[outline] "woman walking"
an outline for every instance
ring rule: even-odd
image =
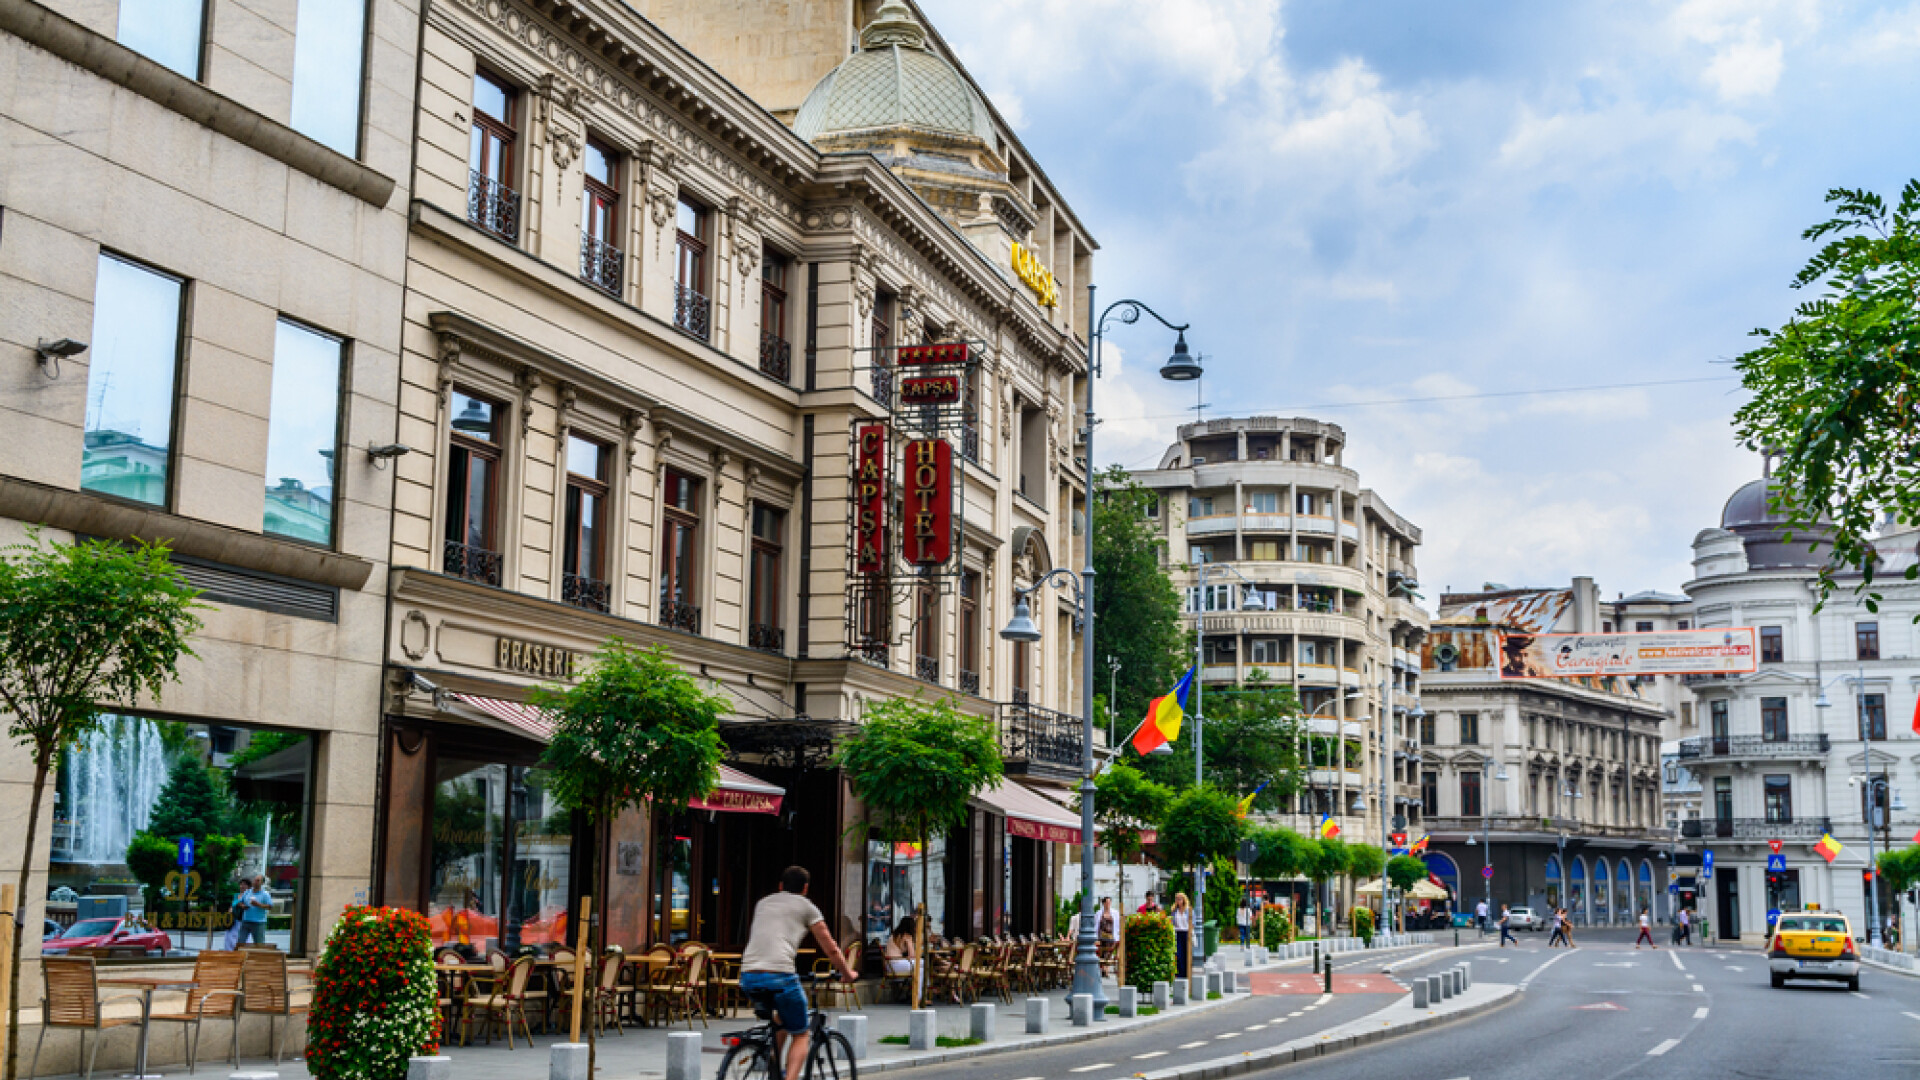
[[[1654,942],[1650,932],[1650,918],[1648,909],[1643,907],[1638,917],[1638,925],[1639,929],[1635,947],[1636,951],[1640,948],[1640,942],[1644,941],[1649,948],[1657,951],[1657,946]]]
[[[1173,904],[1169,912],[1175,934],[1176,956],[1175,970],[1183,977],[1191,977],[1190,954],[1191,906],[1185,893],[1176,893]]]
[[[1548,944],[1549,949],[1554,947],[1555,941],[1567,946],[1566,923],[1564,912],[1556,908],[1551,915],[1551,933]]]
[[[1563,934],[1568,949],[1578,948],[1573,939],[1572,929],[1573,925],[1568,911],[1563,906],[1559,913],[1562,920]]]

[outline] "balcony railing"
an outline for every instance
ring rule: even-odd
[[[468,213],[471,222],[511,243],[517,243],[521,200],[519,193],[475,170],[470,170]]]
[[[1711,736],[1689,738],[1679,741],[1678,756],[1682,760],[1698,760],[1756,758],[1805,758],[1825,755],[1830,749],[1830,738],[1826,733],[1794,735],[1781,739],[1770,739],[1757,735]]]
[[[604,613],[610,611],[610,583],[573,573],[563,573],[562,601],[571,605],[585,609]]]
[[[661,604],[659,623],[662,627],[680,630],[696,635],[700,633],[701,611],[700,606],[679,601],[663,600]]]
[[[581,238],[581,258],[580,273],[583,280],[617,297],[621,294],[622,280],[623,252],[618,248],[584,233]]]
[[[915,655],[915,676],[923,681],[937,684],[940,679],[940,664],[938,658]]]
[[[675,283],[675,326],[703,340],[710,340],[711,326],[711,300],[687,285]]]
[[[1770,840],[1815,840],[1831,832],[1831,820],[1827,818],[1803,818],[1787,821],[1769,821],[1765,819],[1743,818],[1706,818],[1685,820],[1681,824],[1681,836],[1688,839],[1726,839],[1759,842]]]
[[[773,334],[763,333],[761,337],[759,367],[761,373],[781,383],[787,383],[791,377],[791,362],[792,348],[791,343]]]
[[[877,362],[872,371],[872,395],[877,403],[886,408],[892,408],[894,385],[894,372],[882,362]]]
[[[961,430],[960,450],[964,459],[978,463],[980,459],[980,440],[979,431],[976,423],[972,421],[967,421]]]
[[[1081,718],[1019,702],[1010,702],[999,706],[999,719],[1001,746],[1010,766],[1016,766],[1015,771],[1027,771],[1037,767],[1052,772],[1077,773],[1083,758],[1082,725]]]
[[[501,553],[448,540],[445,545],[443,556],[443,567],[446,574],[499,587],[502,579],[503,557]]]
[[[961,670],[958,675],[959,689],[964,693],[975,695],[980,694],[980,675],[976,672]]]
[[[775,654],[784,654],[784,631],[782,627],[761,623],[751,623],[749,627],[749,648]]]
[[[1030,701],[1029,692],[1026,688],[1016,687],[1011,690],[1011,700],[1013,704],[1020,705],[1025,705]]]

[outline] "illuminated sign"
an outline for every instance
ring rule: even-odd
[[[958,403],[961,393],[959,376],[906,377],[901,383],[901,401],[903,405],[921,406]]]
[[[1015,242],[1012,246],[1012,268],[1019,279],[1033,291],[1042,306],[1050,308],[1057,306],[1059,299],[1058,285],[1053,275],[1040,262],[1027,247]]]
[[[903,346],[896,351],[896,363],[901,366],[954,363],[965,363],[969,360],[970,344],[963,342],[955,343]]]
[[[907,561],[916,565],[942,564],[952,556],[952,447],[945,440],[910,440],[905,447],[906,505],[908,523],[903,540],[903,555]]]
[[[858,428],[855,486],[855,552],[856,572],[862,574],[879,574],[885,570],[886,536],[886,428],[881,425],[865,425]]]

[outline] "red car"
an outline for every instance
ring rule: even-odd
[[[110,956],[142,957],[156,953],[164,956],[171,948],[170,937],[163,931],[153,930],[124,917],[88,919],[76,922],[55,938],[44,942],[42,952],[47,955],[60,955],[77,948],[107,949]]]

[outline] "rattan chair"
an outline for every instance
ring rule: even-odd
[[[311,995],[311,986],[290,988],[286,954],[276,949],[249,949],[242,951],[243,1008],[247,1012],[267,1015],[269,1019],[269,1042],[273,1049],[276,1065],[282,1060],[287,1029],[292,1027],[294,1017],[305,1015],[310,1010],[310,1002],[294,1002],[293,995],[301,993]],[[285,1018],[286,1023],[279,1028],[279,1036],[275,1037],[275,1018]]]
[[[977,958],[977,946],[968,943],[962,948],[955,962],[934,972],[932,983],[935,993],[944,990],[949,992],[957,1003],[966,1003],[977,995],[975,984],[975,965]]]
[[[684,952],[680,963],[662,971],[655,971],[651,981],[645,989],[649,1011],[657,1011],[670,1025],[676,1010],[685,1017],[690,1031],[694,1014],[699,1013],[703,1028],[708,1025],[704,1002],[705,980],[711,955],[704,949]]]
[[[232,1023],[232,1062],[237,1068],[239,1012],[242,996],[243,970],[245,954],[237,951],[203,951],[196,956],[193,980],[197,985],[188,992],[184,1008],[179,1012],[153,1012],[149,1021],[178,1023],[182,1025],[183,1040],[187,1040],[187,1057],[190,1073],[196,1071],[198,1046],[202,1025],[205,1019],[229,1018]],[[188,1041],[187,1025],[191,1025],[191,1037]]]
[[[49,1028],[62,1027],[78,1029],[85,1058],[84,1075],[90,1079],[104,1030],[140,1023],[138,1017],[105,1018],[102,1007],[117,1001],[141,1001],[139,994],[122,994],[103,1000],[98,995],[96,960],[90,956],[42,957],[45,980],[45,995],[42,1002],[42,1023],[28,1077],[35,1076],[41,1048]],[[86,1030],[95,1031],[92,1050],[86,1053]]]
[[[843,950],[848,967],[854,972],[855,979],[851,981],[841,980],[832,967],[831,961],[823,957],[815,960],[813,968],[815,1006],[823,1009],[831,1007],[831,1002],[850,1000],[856,1010],[861,1004],[859,992],[861,984],[858,978],[864,945],[859,942],[852,942]]]
[[[544,991],[531,991],[527,989],[535,967],[533,957],[523,957],[509,963],[504,976],[483,987],[474,982],[462,1009],[462,1032],[461,1045],[467,1045],[476,1017],[484,1024],[483,1039],[490,1046],[493,1023],[504,1023],[509,1049],[514,1049],[513,1020],[517,1014],[528,1044],[532,1046],[531,1028],[525,1011],[529,999],[543,1003],[547,996]]]

